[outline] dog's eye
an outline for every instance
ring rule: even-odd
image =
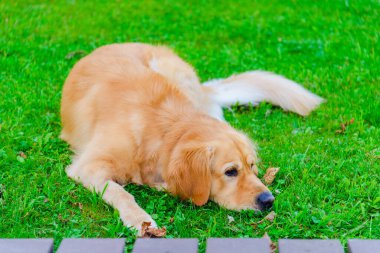
[[[238,172],[236,168],[232,168],[228,169],[226,172],[225,170],[225,175],[230,177],[234,177],[238,175]]]

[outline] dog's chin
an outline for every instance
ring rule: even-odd
[[[251,205],[237,206],[231,205],[224,203],[218,203],[218,202],[214,200],[214,202],[223,207],[229,210],[240,211],[247,210],[251,210],[256,212],[260,212],[263,211],[263,210],[259,208],[259,207],[255,205]]]
[[[259,212],[264,211],[259,208],[260,207],[254,206],[246,206],[248,207],[244,207],[239,210],[240,211],[247,210],[251,210],[257,212]]]

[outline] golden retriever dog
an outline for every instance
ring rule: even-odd
[[[152,228],[158,227],[153,219],[135,202],[134,197],[122,187],[128,183],[145,184],[158,189],[163,189],[184,199],[189,199],[196,205],[200,206],[211,200],[226,208],[236,210],[248,209],[263,210],[271,207],[275,198],[257,176],[257,156],[255,146],[244,134],[234,129],[224,121],[222,108],[236,103],[245,104],[250,103],[255,104],[264,100],[301,115],[307,115],[324,100],[292,81],[269,72],[257,71],[248,72],[225,79],[213,80],[202,85],[192,67],[166,47],[135,43],[109,45],[101,47],[79,61],[73,68],[64,84],[61,105],[61,115],[63,127],[61,137],[68,142],[75,153],[72,164],[66,169],[68,176],[101,194],[104,200],[119,211],[121,219],[125,225],[141,231],[143,222],[149,222]]]

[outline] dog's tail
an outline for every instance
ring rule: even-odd
[[[294,112],[303,116],[307,115],[324,101],[324,99],[312,93],[293,81],[272,73],[263,71],[250,71],[224,79],[218,79],[209,81],[204,84],[207,93],[212,101],[222,107],[227,107],[237,103],[242,104],[251,104],[255,105],[262,101],[266,101],[278,106],[279,106],[285,110]]]

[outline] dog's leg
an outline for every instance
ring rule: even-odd
[[[109,161],[101,159],[84,163],[79,161],[77,161],[66,169],[68,176],[81,183],[87,188],[91,190],[94,190],[102,196],[103,200],[118,210],[121,218],[124,224],[129,227],[132,227],[138,230],[138,235],[141,236],[142,224],[144,222],[150,222],[152,227],[157,227],[155,222],[135,201],[134,197],[129,193],[119,184],[112,179],[114,175],[112,174],[115,169],[113,164]]]

